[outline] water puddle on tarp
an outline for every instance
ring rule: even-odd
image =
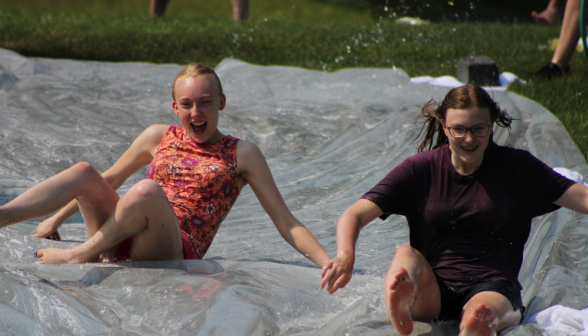
[[[91,334],[124,335],[388,335],[396,333],[386,322],[381,288],[384,274],[397,247],[408,242],[408,231],[404,217],[393,216],[385,221],[376,220],[362,231],[358,242],[356,272],[349,286],[333,295],[319,290],[320,270],[284,242],[248,186],[222,225],[204,261],[69,265],[55,266],[38,264],[32,253],[43,246],[71,247],[87,239],[81,216],[73,216],[60,230],[64,243],[29,237],[39,220],[0,229],[0,330],[1,334],[70,335]],[[404,71],[388,69],[353,69],[327,73],[288,67],[261,67],[226,59],[217,67],[229,103],[221,115],[220,131],[256,143],[266,156],[278,186],[294,215],[310,229],[331,256],[336,253],[336,222],[341,213],[401,161],[416,152],[412,142],[419,130],[413,123],[423,104],[431,98],[441,100],[449,89],[425,84],[412,84]],[[137,63],[112,63],[26,58],[6,50],[0,50],[0,198],[1,205],[32,185],[80,161],[89,161],[102,172],[112,165],[141,131],[151,124],[179,124],[171,108],[171,84],[181,66]],[[530,315],[558,303],[574,308],[583,308],[587,304],[588,222],[585,216],[566,209],[535,219],[520,278],[524,286],[524,301]],[[495,99],[517,119],[510,134],[498,129],[495,141],[527,149],[552,167],[566,167],[588,177],[588,166],[559,121],[541,106],[514,93],[494,92]],[[416,323],[415,335],[455,335],[457,323]],[[508,335],[540,335],[546,329],[528,323],[508,331]],[[145,169],[129,179],[120,192],[145,177]]]

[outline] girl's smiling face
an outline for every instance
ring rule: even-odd
[[[180,118],[181,123],[186,130],[188,137],[197,143],[215,143],[223,138],[223,134],[217,129],[219,117],[219,111],[224,109],[226,102],[226,97],[219,92],[218,85],[214,76],[208,75],[204,76],[179,78],[176,82],[174,87],[175,99],[172,104],[174,111]]]
[[[480,166],[483,160],[485,150],[488,146],[492,132],[493,123],[491,120],[489,109],[485,108],[470,107],[466,109],[448,109],[446,113],[445,120],[443,124],[443,128],[448,139],[452,157],[452,162],[457,171],[462,175],[468,175],[476,171]],[[450,133],[449,128],[456,128],[469,129],[464,136],[460,138],[456,138]],[[474,136],[471,131],[472,128],[486,126],[490,127],[487,133],[483,136]]]

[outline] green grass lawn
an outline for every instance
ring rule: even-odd
[[[529,13],[546,5],[524,0],[510,4],[503,1],[477,0],[468,1],[364,0],[250,0],[250,19],[245,22],[232,22],[230,0],[171,0],[165,16],[159,20],[148,17],[148,0],[87,0],[83,2],[70,0],[22,0],[18,2],[0,0],[0,47],[7,48],[28,56],[108,61],[136,61],[183,64],[197,60],[215,67],[223,58],[231,57],[262,65],[287,65],[329,71],[353,67],[403,68],[411,77],[425,75],[456,75],[456,63],[462,56],[485,55],[495,60],[501,71],[513,72],[523,79],[528,79],[542,66],[550,62],[553,52],[545,48],[549,40],[559,36],[559,27],[541,26],[530,21]],[[551,81],[532,81],[525,85],[513,85],[508,89],[541,103],[560,119],[584,155],[588,157],[588,89],[588,61],[580,52],[572,59],[570,75]],[[429,25],[413,26],[396,24],[395,19],[404,15],[417,16],[431,21]]]

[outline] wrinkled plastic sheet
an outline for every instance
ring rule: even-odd
[[[392,216],[386,221],[376,220],[362,230],[358,241],[355,273],[349,285],[332,296],[318,289],[320,270],[283,241],[251,190],[247,186],[223,224],[204,260],[196,261],[85,264],[52,266],[39,264],[32,253],[41,247],[72,247],[87,239],[82,218],[76,214],[60,228],[62,243],[29,237],[40,220],[23,223],[0,230],[0,334],[70,335],[91,334],[116,335],[395,335],[394,329],[386,323],[382,289],[383,277],[397,247],[409,243],[405,217]],[[296,217],[310,229],[331,256],[336,254],[336,221],[345,209],[407,157],[416,153],[413,141],[420,129],[414,123],[423,104],[432,98],[440,101],[450,89],[426,84],[413,84],[401,69],[351,69],[328,73],[289,67],[259,67],[228,58],[217,67],[229,103],[220,118],[220,131],[256,143],[265,154],[279,189]],[[0,204],[6,203],[32,185],[80,161],[88,161],[102,172],[112,165],[141,131],[151,124],[179,124],[171,108],[171,84],[181,66],[137,63],[114,63],[28,58],[0,49]],[[520,276],[528,316],[558,303],[579,310],[588,304],[586,280],[588,276],[588,221],[585,216],[565,209],[535,219]],[[565,167],[588,177],[588,166],[559,121],[539,104],[510,92],[493,92],[494,98],[517,119],[510,133],[497,128],[495,141],[528,150],[552,167]],[[455,335],[457,322],[441,323],[415,323],[415,335]],[[504,333],[510,335],[538,335],[550,332],[535,324],[524,324]],[[143,169],[129,179],[119,192],[123,192],[146,175]]]

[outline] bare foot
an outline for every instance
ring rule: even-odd
[[[558,25],[562,23],[562,19],[563,13],[559,13],[558,11],[548,8],[543,11],[544,12],[538,13],[534,11],[533,11],[531,15],[534,19],[536,22],[544,24],[553,25]]]
[[[466,321],[462,321],[461,329],[459,335],[460,336],[486,336],[495,335],[496,324],[495,319],[490,308],[486,305],[481,302],[478,306],[474,307],[472,311],[469,316],[465,316]]]
[[[392,282],[385,289],[385,299],[387,314],[387,319],[390,324],[393,324],[398,332],[403,335],[409,335],[413,330],[414,326],[410,310],[415,300],[415,287],[406,270],[401,267],[394,276]]]
[[[72,263],[79,262],[74,259],[71,255],[71,249],[45,248],[47,249],[42,249],[35,252],[35,257],[40,258],[42,264],[57,264]]]

